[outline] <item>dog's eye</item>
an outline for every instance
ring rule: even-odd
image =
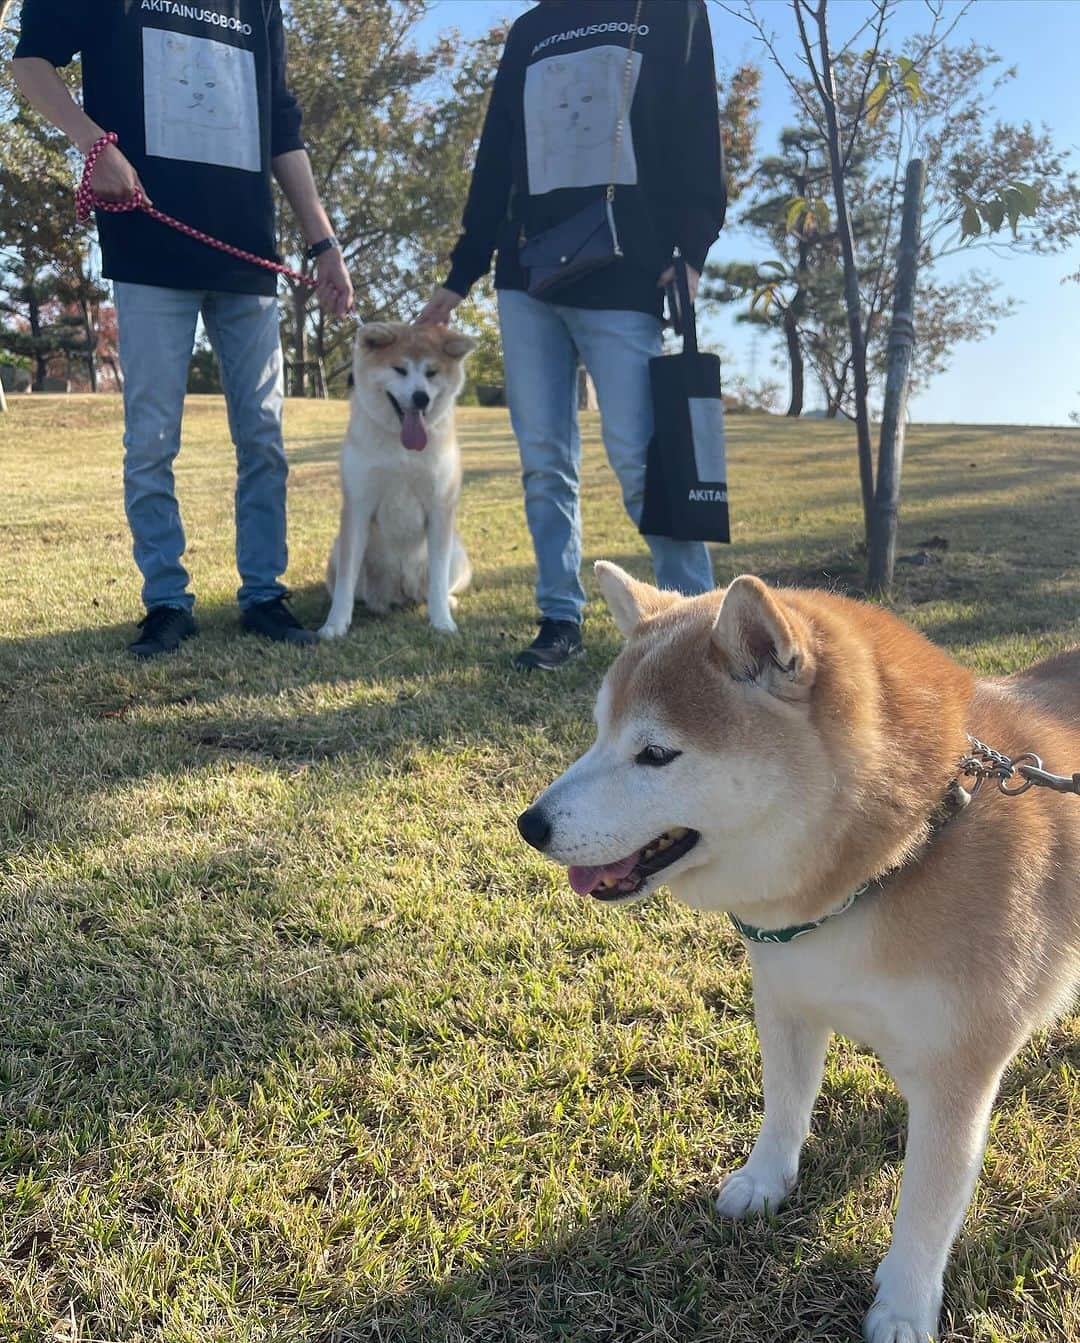
[[[426,377],[429,379],[435,379],[438,375],[439,371],[438,368],[430,368],[425,370]]]
[[[666,766],[683,753],[678,750],[670,749],[655,745],[648,745],[641,750],[635,758],[635,764],[657,767]]]
[[[397,374],[401,376],[407,376],[407,369],[403,367],[393,366],[393,371]]]

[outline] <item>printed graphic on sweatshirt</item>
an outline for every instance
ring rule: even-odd
[[[627,48],[616,46],[600,46],[544,59],[527,67],[524,89],[524,111],[529,193],[537,197],[553,190],[615,183],[633,185],[638,178],[629,114],[640,73],[642,57],[639,51],[633,52],[628,94],[623,93],[627,67]],[[612,175],[616,127],[625,99],[627,108],[618,158]]]
[[[144,109],[147,154],[154,156],[259,172],[261,165],[256,69],[253,52],[211,39],[148,27],[143,29]]]

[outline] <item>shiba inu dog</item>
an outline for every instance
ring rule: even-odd
[[[427,600],[430,623],[445,634],[457,632],[451,611],[456,595],[468,585],[472,572],[454,524],[462,476],[454,419],[455,403],[464,382],[464,360],[475,344],[470,336],[438,326],[414,327],[398,323],[374,323],[359,328],[354,342],[350,420],[341,458],[343,496],[340,529],[329,560],[326,583],[333,602],[319,636],[329,639],[343,636],[349,628],[357,596],[373,611],[384,612],[392,606]]]
[[[726,589],[687,600],[638,582],[614,565],[600,563],[597,580],[627,644],[599,690],[596,743],[518,819],[525,840],[568,869],[574,891],[613,904],[634,902],[666,882],[677,897],[700,909],[728,911],[747,940],[764,1074],[764,1121],[749,1160],[722,1183],[717,1211],[738,1218],[779,1205],[793,1189],[832,1030],[874,1048],[909,1104],[906,1161],[891,1247],[878,1268],[876,1297],[864,1325],[869,1343],[922,1343],[937,1330],[944,1268],[979,1172],[1001,1073],[1032,1032],[1068,1007],[1080,983],[1080,799],[1039,788],[1008,798],[987,782],[973,797],[959,787],[960,762],[971,757],[970,734],[1012,758],[1034,750],[1058,773],[1080,768],[1080,648],[1007,678],[980,681],[920,635],[880,608],[817,591],[773,590],[754,577],[739,577]]]

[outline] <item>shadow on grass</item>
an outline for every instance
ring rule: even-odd
[[[816,1249],[807,1237],[809,1217],[794,1211],[772,1223],[735,1224],[718,1219],[704,1190],[699,1198],[660,1191],[652,1202],[634,1203],[619,1213],[569,1230],[551,1243],[494,1257],[488,1267],[454,1276],[437,1287],[401,1292],[324,1332],[311,1329],[312,1343],[365,1343],[376,1339],[399,1343],[527,1343],[627,1339],[710,1343],[853,1339],[871,1298],[872,1263],[863,1247],[842,1251]]]
[[[877,1194],[883,1167],[897,1173],[903,1156],[904,1105],[893,1093],[875,1113],[815,1120],[798,1187],[788,1204],[772,1215],[739,1223],[715,1215],[711,1183],[694,1193],[655,1186],[616,1213],[567,1226],[563,1234],[539,1238],[537,1245],[493,1254],[483,1266],[389,1294],[323,1330],[316,1323],[304,1334],[315,1343],[362,1343],[384,1339],[402,1343],[546,1343],[550,1340],[656,1339],[693,1343],[847,1342],[859,1336],[861,1321],[873,1299],[873,1274],[887,1245],[869,1223],[888,1208],[859,1206],[888,1201],[888,1184]],[[1028,1245],[1039,1245],[1048,1293],[1054,1292],[1072,1241],[1067,1211],[1031,1207],[1010,1218],[1004,1237],[1001,1226],[970,1222],[957,1241],[947,1273],[940,1343],[969,1340],[972,1313],[985,1309],[1008,1321],[1016,1309],[1016,1271]],[[959,1288],[976,1272],[979,1301],[966,1300]],[[860,1189],[867,1182],[875,1187],[868,1197]]]
[[[302,897],[275,876],[279,857],[270,847],[246,843],[187,861],[115,858],[92,872],[23,890],[11,882],[0,925],[4,964],[0,979],[5,1051],[0,1068],[0,1093],[4,1095],[3,1169],[19,1171],[58,1155],[61,1161],[106,1142],[114,1119],[182,1102],[204,1104],[213,1096],[245,1096],[274,1059],[315,1053],[318,1030],[325,1024],[327,989],[308,978],[311,941]],[[343,978],[354,972],[360,947],[340,947]]]
[[[549,1340],[655,1339],[694,1343],[771,1343],[775,1340],[844,1343],[859,1336],[860,1323],[874,1296],[873,1273],[889,1242],[871,1222],[884,1216],[889,1226],[904,1153],[906,1113],[902,1099],[889,1087],[869,1106],[864,1094],[857,1101],[827,1084],[816,1110],[797,1188],[788,1204],[770,1216],[737,1223],[715,1215],[712,1182],[704,1179],[697,1191],[665,1187],[661,1179],[616,1212],[583,1221],[568,1217],[563,1234],[540,1236],[537,1244],[491,1255],[482,1266],[388,1294],[323,1331],[314,1323],[306,1335],[315,1343],[357,1343],[384,1339],[402,1343],[545,1343]],[[969,1222],[958,1238],[946,1274],[941,1343],[967,1343],[973,1312],[988,1311],[1007,1321],[1017,1310],[1016,1275],[1021,1262],[1048,1279],[1037,1291],[1049,1295],[1068,1286],[1067,1264],[1073,1241],[1069,1208],[1028,1207]],[[974,1277],[978,1300],[965,1297],[962,1287]],[[1026,1081],[1022,1076],[1005,1094],[1014,1094]]]

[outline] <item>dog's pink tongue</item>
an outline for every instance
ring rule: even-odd
[[[568,872],[569,882],[575,893],[582,895],[590,894],[603,880],[617,881],[628,875],[636,864],[640,856],[640,850],[617,863],[605,866],[571,866]]]
[[[403,415],[400,440],[405,448],[412,451],[420,451],[425,448],[428,440],[427,431],[423,416],[419,411],[411,409],[405,411]]]

